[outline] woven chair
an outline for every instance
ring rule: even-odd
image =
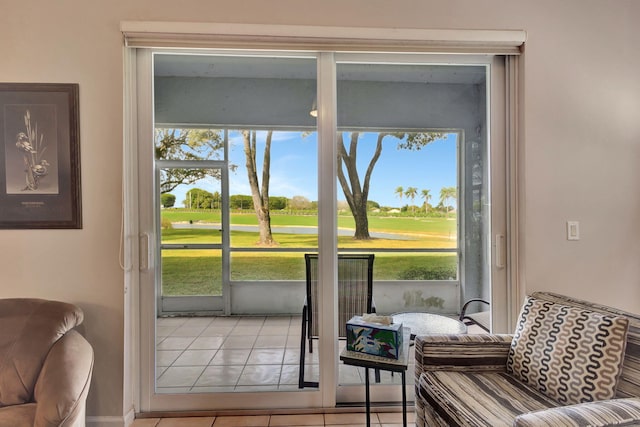
[[[346,338],[346,322],[354,316],[366,313],[375,313],[375,306],[372,295],[373,281],[373,270],[374,254],[338,254],[338,338]],[[302,312],[302,326],[300,355],[299,388],[310,387],[318,387],[318,382],[305,381],[304,377],[306,349],[308,343],[309,354],[313,352],[313,339],[318,337],[319,333],[318,320],[318,254],[305,254],[306,274],[306,297]],[[379,371],[376,371],[376,381],[379,381]]]

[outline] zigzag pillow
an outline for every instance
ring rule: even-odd
[[[628,326],[628,318],[606,315],[539,299],[528,296],[522,308],[507,361],[507,371],[517,379],[562,404],[571,404],[610,399],[614,397],[625,351]]]

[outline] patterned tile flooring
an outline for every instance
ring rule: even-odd
[[[257,391],[297,390],[299,363],[301,316],[247,316],[243,317],[181,317],[159,318],[156,325],[157,343],[157,393],[230,392]],[[364,384],[364,369],[339,364],[340,384]],[[305,367],[307,380],[318,380],[318,352],[314,347],[314,354],[307,354]],[[382,384],[400,384],[400,376],[382,371]],[[413,384],[413,375],[407,374],[407,385]],[[409,366],[408,374],[413,372],[413,366]]]

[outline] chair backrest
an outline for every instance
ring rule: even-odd
[[[346,322],[354,316],[373,312],[373,298],[372,294],[373,284],[373,270],[374,254],[338,254],[338,337],[346,337]],[[307,304],[312,320],[312,336],[318,335],[318,274],[318,254],[305,254],[306,270],[306,286]]]

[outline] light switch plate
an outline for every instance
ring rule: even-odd
[[[579,240],[580,238],[579,222],[577,221],[567,221],[567,240]]]

